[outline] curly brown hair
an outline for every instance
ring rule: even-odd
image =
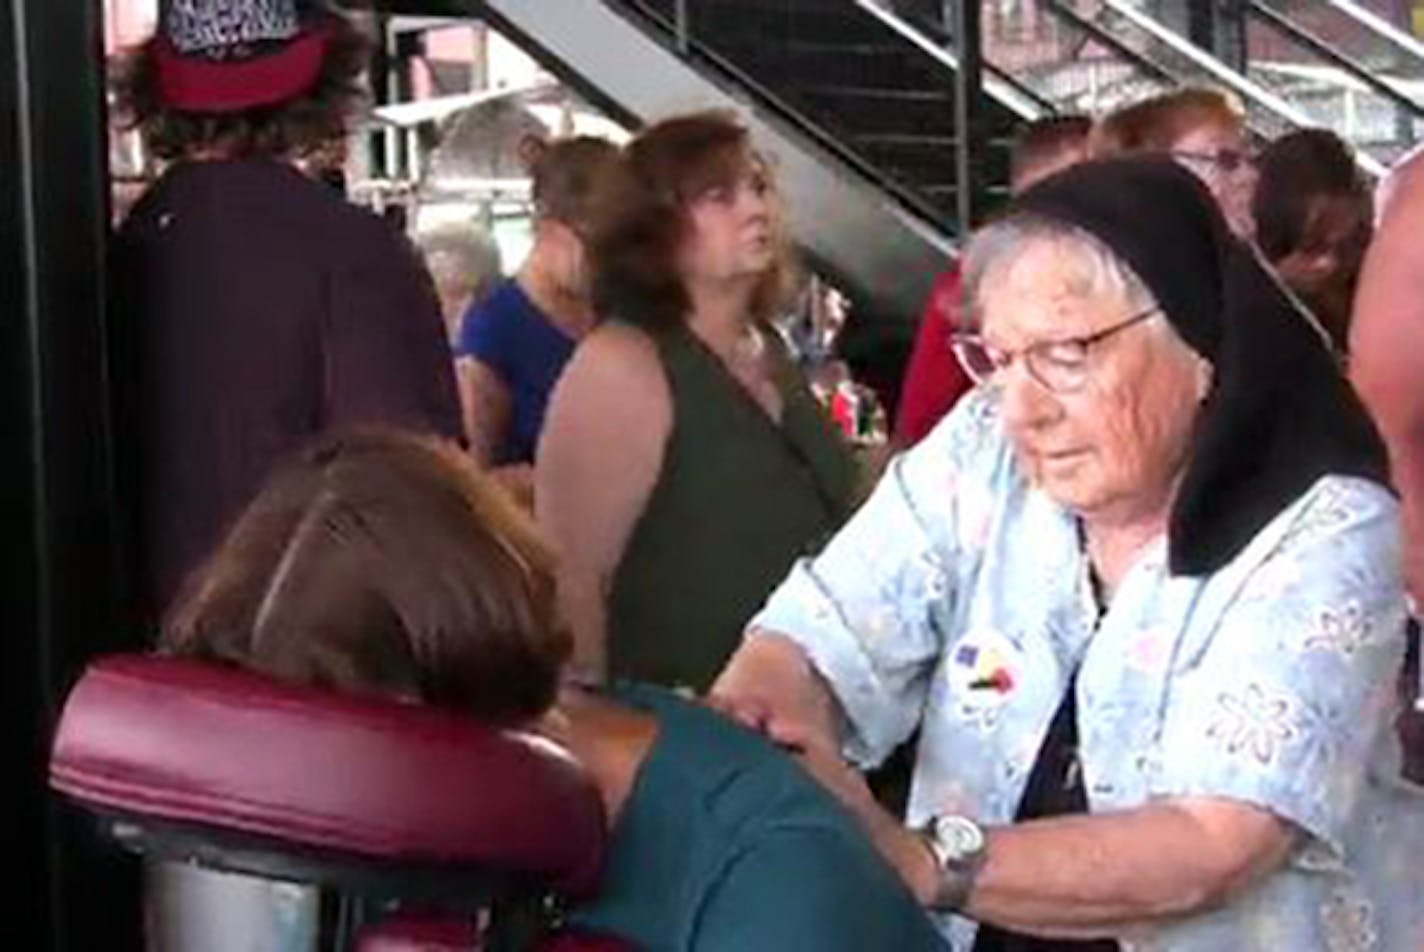
[[[714,110],[668,118],[645,129],[626,146],[619,160],[610,164],[599,182],[592,200],[589,238],[595,307],[600,315],[617,317],[652,331],[686,322],[692,305],[677,263],[679,253],[691,230],[688,206],[709,189],[732,184],[752,166],[770,175],[763,158],[753,150],[748,132],[730,112]],[[796,271],[788,240],[778,222],[774,261],[758,282],[751,299],[752,319],[765,322],[788,303]]]
[[[462,710],[499,725],[519,724],[539,716],[553,703],[572,639],[555,617],[553,558],[519,508],[455,446],[393,430],[367,429],[327,437],[278,470],[208,561],[189,582],[165,628],[161,645],[166,652],[258,671],[288,681],[355,693],[391,695]]]
[[[301,157],[318,151],[346,135],[350,119],[367,97],[361,78],[370,58],[370,41],[354,22],[339,13],[324,10],[320,15],[327,29],[327,48],[318,78],[311,89],[297,97],[278,104],[235,112],[207,113],[178,110],[166,104],[160,97],[155,35],[125,55],[117,64],[114,84],[120,120],[125,129],[137,129],[154,155],[171,161],[210,151],[226,158],[272,157]]]

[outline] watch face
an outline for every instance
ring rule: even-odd
[[[935,818],[934,837],[945,851],[948,861],[952,863],[962,861],[973,857],[983,851],[985,844],[984,832],[977,824],[965,817],[952,815]]]

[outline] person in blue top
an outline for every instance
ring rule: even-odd
[[[446,706],[491,723],[532,731],[564,747],[585,766],[603,800],[611,831],[599,897],[570,911],[571,926],[652,950],[894,950],[908,952],[946,948],[928,917],[846,810],[789,755],[718,712],[658,688],[627,684],[597,691],[573,683],[563,674],[572,639],[556,619],[552,559],[523,512],[460,450],[447,442],[374,429],[326,439],[280,470],[238,523],[171,619],[163,644],[170,653],[237,666],[295,682]]]
[[[475,302],[463,317],[454,347],[467,438],[476,460],[494,469],[518,497],[531,496],[531,466],[550,393],[580,338],[594,323],[582,235],[589,196],[601,169],[617,155],[617,148],[605,139],[583,136],[546,144],[530,142],[534,231],[533,249],[514,277],[498,285],[488,296]]]

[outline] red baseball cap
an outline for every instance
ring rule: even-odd
[[[297,0],[167,0],[160,12],[160,27],[152,41],[160,96],[166,105],[183,111],[209,113],[235,112],[285,102],[310,90],[318,82],[328,45],[331,21],[323,11],[301,11]]]

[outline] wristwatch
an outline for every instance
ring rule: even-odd
[[[962,910],[969,898],[979,871],[986,859],[987,841],[982,827],[967,817],[958,814],[932,817],[919,831],[935,862],[939,880],[931,904],[935,910],[954,912]]]

